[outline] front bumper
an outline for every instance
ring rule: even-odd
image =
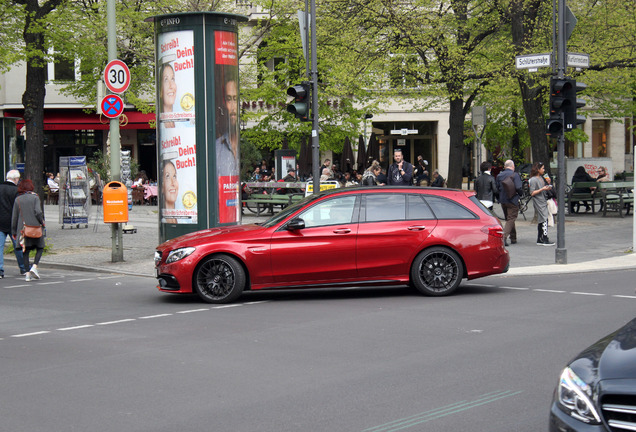
[[[557,407],[557,405],[554,401],[551,406],[550,414],[549,429],[550,432],[608,432],[608,431],[603,424],[599,425],[591,425],[577,420],[567,414]]]

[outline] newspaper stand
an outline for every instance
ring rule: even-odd
[[[59,216],[59,221],[64,229],[65,225],[78,228],[82,225],[87,229],[91,203],[91,197],[87,165],[85,156],[62,156],[59,163],[60,175]]]

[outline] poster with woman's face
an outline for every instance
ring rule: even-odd
[[[161,222],[166,223],[197,223],[196,153],[194,80],[194,31],[187,30],[158,34],[157,117],[160,167],[159,180],[159,199],[161,210]]]

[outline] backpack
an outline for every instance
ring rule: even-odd
[[[512,178],[514,174],[513,175],[506,177],[503,181],[502,179],[501,184],[508,199],[512,199],[517,193],[514,181]]]

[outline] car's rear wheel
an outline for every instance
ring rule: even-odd
[[[431,296],[442,296],[452,294],[459,286],[463,277],[464,270],[462,261],[454,251],[443,247],[434,247],[423,251],[417,256],[413,263],[411,270],[411,281],[415,288],[423,294]]]
[[[194,283],[194,287],[198,295],[207,303],[228,303],[237,299],[242,293],[244,289],[246,281],[245,271],[241,265],[235,258],[225,255],[216,255],[209,257],[200,264],[195,272]]]

